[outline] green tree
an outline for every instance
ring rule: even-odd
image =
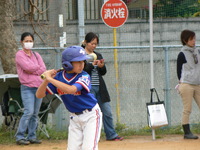
[[[198,12],[199,6],[199,5],[198,1],[194,0],[159,0],[156,4],[154,8],[154,16],[155,18],[158,17],[190,17],[196,12]]]
[[[15,62],[14,57],[15,59],[15,54],[17,50],[18,49],[16,40],[15,39],[15,35],[13,31],[13,0],[0,0],[0,39],[0,57],[3,69],[5,74],[9,74],[11,73],[15,74],[16,73]]]

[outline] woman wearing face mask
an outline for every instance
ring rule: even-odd
[[[40,144],[41,140],[36,139],[36,130],[38,122],[38,115],[42,101],[42,99],[40,99],[36,98],[35,94],[37,89],[42,82],[42,80],[40,76],[46,69],[45,65],[42,58],[39,53],[35,52],[32,51],[33,46],[34,42],[34,38],[32,34],[28,32],[26,32],[21,35],[21,39],[22,49],[17,52],[15,58],[17,71],[21,85],[20,90],[21,88],[21,94],[22,100],[24,107],[24,113],[21,118],[19,124],[17,132],[15,136],[16,136],[16,143],[20,145],[28,145],[29,143],[34,144]],[[25,136],[27,130],[28,129],[27,137],[26,134]]]

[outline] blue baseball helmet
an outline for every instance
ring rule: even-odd
[[[70,71],[74,68],[73,67],[71,63],[72,62],[76,61],[80,61],[87,60],[88,58],[88,56],[86,54],[85,49],[81,48],[83,47],[77,46],[69,46],[71,47],[67,47],[62,53],[62,66],[66,71]]]

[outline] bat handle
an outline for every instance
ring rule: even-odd
[[[46,78],[47,77],[43,74],[40,75],[41,79],[45,80]]]

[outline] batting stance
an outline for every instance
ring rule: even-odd
[[[72,46],[65,49],[62,53],[62,65],[65,70],[58,72],[54,69],[45,71],[43,74],[43,82],[38,89],[36,93],[36,97],[40,98],[44,97],[47,93],[52,94],[59,94],[61,97],[65,106],[70,112],[70,120],[68,136],[68,150],[98,150],[98,144],[100,137],[101,128],[102,122],[102,114],[96,99],[95,99],[94,95],[90,93],[91,85],[90,80],[90,76],[83,70],[85,62],[87,58],[86,52],[82,47],[78,46]]]

